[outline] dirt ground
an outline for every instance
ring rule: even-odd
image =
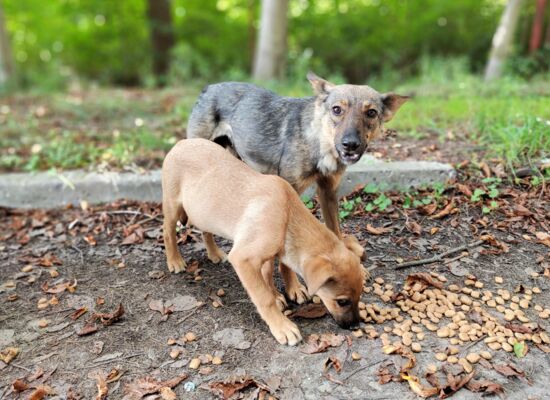
[[[20,394],[12,392],[12,385],[17,378],[33,386],[46,385],[56,393],[52,398],[92,399],[97,396],[96,375],[109,376],[108,399],[122,398],[139,378],[165,380],[186,374],[190,375],[173,389],[178,398],[207,399],[217,397],[207,388],[211,383],[248,375],[279,399],[413,399],[417,397],[406,382],[395,379],[381,386],[378,373],[382,367],[403,366],[403,357],[384,354],[380,338],[356,337],[349,331],[340,329],[328,315],[317,319],[296,319],[304,337],[332,332],[346,337],[343,343],[322,353],[306,354],[306,345],[291,347],[278,345],[257,313],[229,264],[215,265],[209,261],[194,231],[182,230],[180,248],[194,271],[179,275],[170,275],[165,266],[158,204],[122,203],[112,206],[97,207],[86,211],[76,209],[27,212],[0,210],[0,351],[12,346],[19,349],[19,355],[7,364],[0,361],[0,399],[29,398],[32,388]],[[395,211],[373,216],[356,213],[343,222],[344,230],[359,236],[369,256],[364,263],[374,278],[381,278],[399,290],[408,275],[417,272],[436,272],[462,287],[467,276],[472,274],[490,290],[541,288],[541,294],[534,294],[527,316],[547,332],[550,324],[532,309],[535,304],[550,308],[550,278],[548,274],[549,248],[535,239],[533,232],[548,224],[548,217],[515,216],[506,229],[503,216],[487,218],[469,209],[461,209],[457,216],[438,219]],[[502,350],[494,351],[491,362],[474,365],[475,379],[502,384],[505,399],[548,399],[550,394],[548,346],[527,342],[529,351],[523,359]],[[434,354],[445,350],[450,343],[428,331],[412,373],[422,378],[429,364],[436,364],[439,370],[456,371],[457,365],[435,361]],[[467,253],[454,253],[441,262],[396,270],[397,262],[429,257],[477,240],[481,233],[490,234],[496,240],[469,249]],[[96,323],[97,331],[84,335],[85,324],[93,312],[110,313],[123,304],[124,314],[111,324],[107,315]],[[495,366],[514,364],[525,377],[507,377],[497,372]],[[482,341],[461,345],[461,354],[489,349]],[[260,389],[253,385],[236,394],[237,398],[256,398]],[[453,396],[459,399],[477,399],[483,395],[463,388]],[[363,293],[363,303],[389,307],[372,293]],[[380,334],[394,323],[388,320],[382,324],[362,324],[363,328],[371,326]],[[324,370],[328,357],[336,358],[342,371]],[[189,368],[191,360],[202,357],[203,365],[198,369]],[[421,226],[422,235],[411,229],[411,217]],[[191,331],[197,339],[187,342],[180,338]],[[213,365],[207,355],[221,358],[221,365]],[[388,229],[373,235],[373,226]],[[505,283],[495,284],[495,276],[502,276]],[[538,205],[548,212],[547,202]],[[227,252],[230,243],[221,242]],[[503,319],[493,308],[492,314]],[[148,398],[161,398],[152,393]]]

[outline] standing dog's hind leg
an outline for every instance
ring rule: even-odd
[[[215,263],[219,263],[219,262],[227,260],[227,255],[219,248],[215,242],[212,234],[208,232],[203,232],[202,235],[203,241],[205,245],[207,252],[209,260]]]
[[[174,201],[166,200],[163,201],[163,212],[164,216],[163,225],[163,236],[167,261],[167,265],[170,272],[179,273],[186,270],[186,264],[182,257],[177,245],[176,226],[177,222],[181,221],[184,225],[187,221],[187,216],[181,204]]]

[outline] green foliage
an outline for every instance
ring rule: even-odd
[[[305,195],[301,197],[301,199],[305,206],[310,210],[314,208],[314,203],[311,197]]]

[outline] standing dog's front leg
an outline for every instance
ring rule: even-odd
[[[338,204],[337,189],[340,181],[341,175],[333,175],[331,176],[322,176],[317,179],[317,191],[320,203],[322,213],[326,226],[337,235],[337,237],[341,238],[341,234],[339,226],[338,213]]]
[[[277,305],[275,296],[273,291],[264,280],[262,273],[262,260],[256,256],[251,255],[251,251],[239,249],[236,244],[228,255],[228,259],[233,266],[240,280],[263,320],[267,323],[271,332],[278,342],[282,344],[295,345],[302,340],[299,328],[283,314]]]

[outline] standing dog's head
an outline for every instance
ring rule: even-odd
[[[340,327],[348,329],[358,326],[360,321],[358,305],[366,275],[359,258],[364,249],[357,250],[357,246],[344,240],[339,242],[331,254],[314,256],[306,260],[303,267],[303,275],[310,295],[317,294]]]
[[[358,161],[367,148],[368,142],[380,132],[383,123],[389,121],[408,97],[391,93],[381,94],[367,85],[335,85],[310,72],[307,77],[311,84],[317,99],[317,110],[321,110],[323,123],[323,139],[332,141],[331,147],[337,154],[340,161],[346,165],[352,164]]]

